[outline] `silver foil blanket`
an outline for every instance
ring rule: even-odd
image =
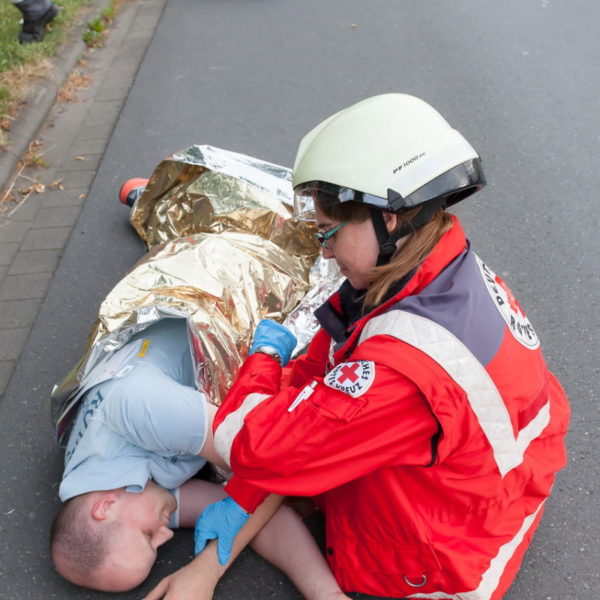
[[[340,284],[342,279],[332,261],[322,261],[314,235],[314,228],[291,218],[291,177],[289,169],[246,156],[207,146],[194,146],[164,160],[154,171],[144,192],[132,208],[130,221],[150,250],[112,290],[101,304],[97,321],[91,330],[83,357],[53,392],[51,400],[57,438],[63,442],[81,397],[115,350],[123,346],[132,335],[165,316],[187,317],[196,371],[196,381],[218,405],[234,380],[241,363],[247,355],[254,328],[261,319],[270,318],[286,324],[298,338],[297,350],[304,348],[316,331],[317,325],[312,313]]]

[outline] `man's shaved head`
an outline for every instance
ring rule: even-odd
[[[143,492],[138,493],[127,492],[123,489],[89,492],[68,500],[63,506],[53,523],[51,537],[51,555],[57,571],[66,579],[77,585],[103,591],[126,591],[138,586],[146,579],[156,559],[157,548],[173,537],[173,532],[168,528],[169,516],[177,507],[176,497],[150,480]]]
[[[96,588],[95,581],[95,575],[105,560],[110,551],[111,542],[110,538],[116,531],[116,527],[105,526],[95,523],[91,517],[90,503],[93,499],[91,494],[84,494],[71,499],[65,503],[55,518],[52,526],[50,543],[53,562],[58,572],[69,581],[87,587]]]

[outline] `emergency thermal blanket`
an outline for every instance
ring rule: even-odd
[[[83,357],[54,391],[51,399],[57,439],[63,442],[82,395],[102,373],[107,376],[111,355],[134,334],[161,318],[176,316],[187,318],[197,383],[218,404],[235,379],[239,366],[247,355],[254,329],[261,319],[268,318],[283,322],[297,335],[299,349],[306,345],[318,327],[311,313],[342,282],[334,264],[318,258],[319,249],[310,226],[292,219],[291,175],[289,169],[253,158],[208,146],[193,146],[164,160],[153,173],[144,192],[131,209],[130,222],[150,250],[113,289],[101,304],[97,321],[92,328]]]

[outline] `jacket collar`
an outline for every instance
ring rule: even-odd
[[[436,278],[440,273],[466,249],[468,243],[461,225],[456,217],[452,215],[453,225],[450,230],[446,232],[408,280],[404,282],[400,289],[381,305],[348,327],[347,318],[344,314],[342,306],[342,294],[352,293],[348,288],[349,282],[345,281],[337,292],[323,305],[315,311],[315,315],[322,326],[329,334],[336,343],[336,352],[343,347],[353,347],[354,342],[368,321],[374,317],[387,311],[405,297],[417,294]]]

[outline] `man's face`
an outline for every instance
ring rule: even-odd
[[[116,538],[112,543],[109,555],[103,564],[99,576],[111,591],[124,591],[137,586],[145,580],[156,559],[157,548],[172,538],[174,534],[167,526],[171,514],[177,507],[176,498],[165,489],[150,481],[142,493],[134,493],[124,492],[119,499],[117,507],[119,526]]]

